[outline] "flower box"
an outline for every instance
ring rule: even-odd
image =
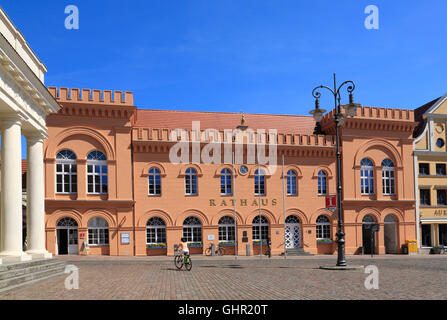
[[[147,249],[166,249],[167,245],[165,243],[161,243],[159,244],[149,244],[147,245]]]
[[[256,240],[252,242],[254,243],[253,244],[254,246],[259,245],[259,246],[261,245],[261,241],[260,240]],[[267,240],[262,240],[262,244],[263,246],[266,245],[264,246],[268,245],[268,244]]]
[[[333,240],[331,239],[317,239],[317,244],[332,244],[333,242]]]
[[[236,245],[235,242],[219,242],[219,246],[224,247],[234,247]]]
[[[188,248],[199,248],[203,247],[203,243],[199,242],[201,243],[188,243]]]

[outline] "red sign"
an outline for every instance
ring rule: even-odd
[[[85,239],[85,233],[80,233],[80,239]]]
[[[336,195],[332,195],[330,196],[326,196],[326,209],[335,209],[336,207]]]

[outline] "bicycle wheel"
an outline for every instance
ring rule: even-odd
[[[218,254],[222,256],[225,255],[225,249],[221,247],[219,247],[218,252]]]
[[[176,268],[180,270],[183,266],[183,257],[181,255],[177,255],[174,260],[175,260],[175,264]]]
[[[192,268],[192,262],[190,256],[189,259],[188,263],[185,264],[185,267],[187,271],[190,271]]]
[[[211,256],[212,254],[212,252],[211,247],[207,248],[205,251],[205,255],[207,256]]]

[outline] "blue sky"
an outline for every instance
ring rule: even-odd
[[[133,91],[136,105],[140,108],[270,113],[307,115],[313,105],[312,88],[320,84],[332,85],[332,75],[335,71],[339,80],[353,80],[357,83],[356,102],[371,106],[403,108],[415,108],[447,92],[446,78],[447,70],[447,42],[443,39],[447,31],[445,16],[447,5],[446,0],[428,1],[408,0],[404,1],[352,0],[327,1],[269,0],[181,0],[148,0],[142,1],[92,0],[2,0],[1,5],[25,37],[38,56],[47,65],[46,86],[56,86]],[[364,27],[365,7],[373,3],[379,8],[380,30],[368,30]],[[64,26],[66,5],[77,5],[80,12],[80,30],[66,30]],[[322,106],[333,106],[328,96],[322,100]]]

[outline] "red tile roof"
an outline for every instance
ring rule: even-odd
[[[26,159],[22,159],[22,176],[25,172],[26,174],[27,168],[27,161]]]
[[[192,121],[200,121],[200,129],[206,129],[212,128],[220,131],[226,129],[234,129],[241,124],[241,113],[211,112],[176,111],[170,110],[153,110],[141,109],[137,111],[137,119],[135,127],[174,129],[178,128],[188,130],[192,128]],[[254,130],[259,129],[277,129],[278,133],[295,134],[312,135],[315,128],[315,120],[310,116],[283,115],[263,114],[249,114],[244,114],[246,120],[245,125]]]

